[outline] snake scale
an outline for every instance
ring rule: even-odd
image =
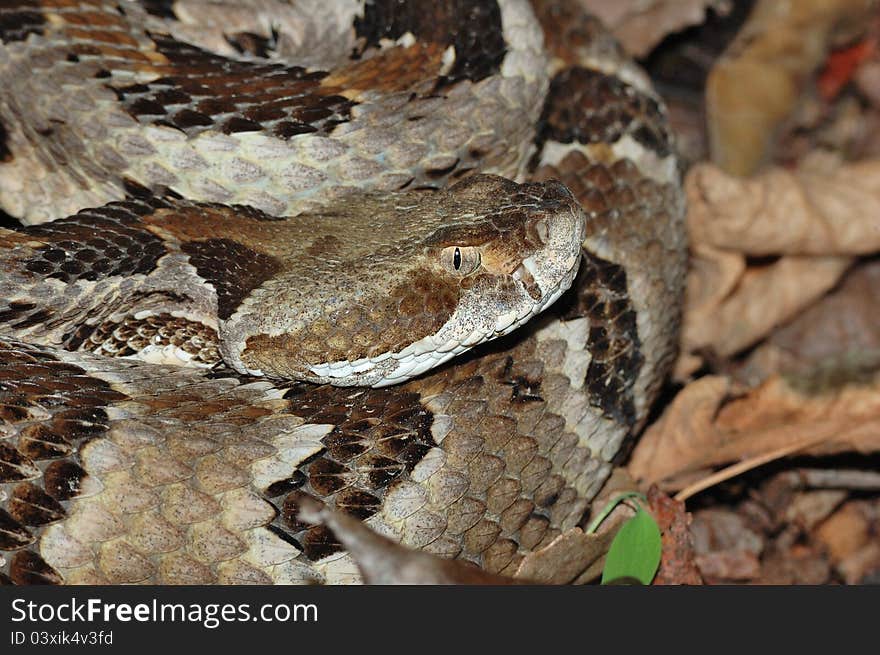
[[[314,498],[417,550],[470,561],[493,573],[514,574],[523,557],[584,520],[614,461],[641,427],[675,354],[685,265],[684,204],[672,138],[661,101],[642,72],[575,0],[311,0],[224,2],[205,0],[0,0],[0,205],[6,214],[0,231],[0,578],[7,583],[357,583],[359,570],[329,528],[303,521],[297,506]]]

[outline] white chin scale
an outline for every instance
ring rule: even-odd
[[[412,344],[398,353],[387,353],[374,358],[365,358],[350,362],[346,360],[311,366],[310,371],[325,382],[342,386],[361,386],[384,387],[404,382],[429,370],[468,350],[472,346],[459,343],[449,343],[450,349],[440,349],[430,336]],[[486,339],[480,337],[473,345]]]

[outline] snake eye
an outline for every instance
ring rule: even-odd
[[[441,263],[447,271],[457,276],[464,277],[475,271],[479,267],[481,259],[479,249],[475,247],[459,246],[451,246],[443,249],[441,253]]]

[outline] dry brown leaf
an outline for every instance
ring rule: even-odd
[[[880,296],[880,260],[865,261],[848,272],[839,287],[771,335],[764,344],[758,347],[736,371],[736,378],[751,384],[759,383],[774,373],[791,375],[823,372],[829,379],[826,386],[833,384],[833,378],[869,367],[880,368],[880,314],[877,310],[877,300]]]
[[[816,536],[826,549],[833,562],[837,563],[853,555],[870,543],[875,537],[871,534],[873,529],[870,512],[866,510],[867,504],[864,500],[846,502],[821,524],[816,532]]]
[[[760,575],[760,556],[765,547],[765,542],[763,536],[751,529],[744,517],[737,513],[723,508],[709,508],[696,512],[692,521],[691,530],[695,553],[695,562],[701,574],[708,582],[753,580]]]
[[[705,554],[697,555],[695,559],[701,575],[712,583],[736,581],[748,581],[756,579],[760,575],[761,569],[760,561],[755,554],[742,551],[720,551]]]
[[[694,381],[679,393],[657,421],[647,429],[634,449],[627,468],[632,476],[651,484],[695,468],[704,446],[705,436],[710,430],[718,408],[731,392],[731,380],[723,376],[705,376]]]
[[[682,488],[674,477],[696,470],[788,450],[818,455],[846,452],[875,452],[880,449],[880,374],[868,385],[847,385],[840,389],[811,393],[809,379],[798,379],[790,383],[781,377],[774,377],[746,394],[730,399],[736,391],[728,377],[710,376],[699,379],[682,390],[657,422],[648,429],[633,452],[629,466],[632,475],[649,483],[664,481],[667,487]]]
[[[799,0],[795,2],[780,2],[776,0],[758,0],[747,21],[724,55],[716,63],[707,79],[706,90],[707,124],[713,161],[726,171],[738,175],[751,175],[767,158],[776,132],[782,122],[792,114],[811,75],[825,58],[832,33],[841,23],[852,24],[865,19],[873,0]]]
[[[682,353],[692,353],[707,349],[723,357],[731,356],[758,342],[778,326],[791,319],[831,289],[850,265],[851,259],[843,257],[802,257],[788,256],[766,266],[754,266],[745,269],[732,293],[719,302],[716,296],[703,305],[692,305],[688,294],[682,336]],[[696,287],[707,286],[706,282],[696,279],[703,272],[711,267],[704,262],[696,263],[689,275],[688,284]],[[727,264],[722,263],[714,268],[721,268]]]
[[[817,529],[816,534],[817,539],[824,547],[835,567],[847,583],[856,584],[872,577],[876,582],[877,574],[880,569],[880,542],[877,538],[877,532],[880,527],[880,504],[876,498],[852,500],[844,504]]]
[[[699,510],[694,513],[691,529],[695,551],[702,555],[712,552],[725,551],[735,551],[751,553],[756,556],[760,555],[765,547],[765,538],[750,526],[748,520],[741,514],[723,507],[714,507]]]
[[[561,534],[543,548],[526,555],[515,574],[515,579],[525,579],[543,584],[565,584],[577,581],[596,564],[602,561],[622,521],[618,521],[603,532],[595,534],[586,534],[579,528],[573,528]]]
[[[735,290],[746,269],[746,258],[739,253],[724,251],[696,241],[692,239],[691,247],[692,255],[690,265],[690,275],[686,289],[686,302],[688,313],[693,314],[697,312],[714,313]]]
[[[796,171],[773,168],[751,179],[744,180],[728,175],[712,164],[701,164],[692,168],[686,178],[688,205],[688,229],[691,240],[702,245],[754,256],[779,255],[860,255],[880,250],[880,160],[843,164],[829,156],[818,153],[808,158]]]
[[[826,584],[830,583],[831,568],[827,560],[818,548],[798,544],[790,545],[781,549],[777,543],[762,559],[760,579],[754,582],[769,585],[813,585]]]
[[[880,569],[880,543],[875,541],[868,544],[863,548],[841,561],[837,567],[847,584],[876,583],[877,573]]]
[[[686,380],[703,365],[702,351],[711,346],[718,327],[713,320],[715,313],[733,291],[746,269],[746,258],[738,253],[727,252],[698,243],[692,242],[690,264],[685,292],[685,308],[681,333],[681,345],[673,376],[676,380]]]
[[[647,54],[666,36],[690,26],[702,23],[705,18],[707,9],[711,7],[721,12],[726,10],[729,4],[729,0],[580,0],[581,4],[589,11],[599,17],[621,42],[628,52],[637,57],[641,57]]]
[[[825,519],[847,498],[848,494],[847,490],[831,489],[822,489],[820,490],[800,492],[794,495],[790,503],[783,513],[783,520],[788,524],[793,524],[805,531],[809,531]]]
[[[647,496],[650,512],[657,522],[662,536],[662,551],[660,565],[652,584],[657,585],[699,585],[703,582],[694,560],[695,554],[690,531],[691,515],[685,511],[684,503],[670,498],[660,491],[655,485],[649,489]]]
[[[795,172],[774,169],[747,181],[727,175],[709,163],[693,167],[685,180],[689,206],[688,220],[692,259],[689,273],[681,352],[675,377],[685,379],[702,365],[701,355],[707,352],[726,358],[754,345],[776,328],[791,320],[832,289],[857,255],[880,249],[880,160],[844,165],[832,158],[815,153]],[[750,263],[746,256],[757,257],[782,254],[778,261]]]

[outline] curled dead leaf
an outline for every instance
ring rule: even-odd
[[[579,528],[573,528],[561,534],[546,546],[539,550],[528,554],[521,563],[515,575],[516,579],[528,579],[543,584],[565,584],[585,581],[601,573],[601,564],[622,521],[618,522],[598,534],[586,534]]]
[[[844,504],[821,524],[817,531],[817,538],[824,546],[834,563],[841,561],[857,552],[873,541],[871,507],[865,500],[853,500]]]
[[[688,220],[692,257],[688,281],[681,353],[675,377],[685,379],[701,366],[703,353],[711,352],[720,357],[730,357],[758,343],[780,325],[787,323],[831,290],[851,265],[855,256],[880,249],[880,159],[845,165],[830,157],[814,154],[795,172],[773,169],[750,180],[736,179],[710,164],[697,165],[687,174]],[[777,259],[767,261],[767,255],[782,255]]]
[[[848,584],[857,584],[872,577],[876,579],[880,566],[880,545],[876,538],[877,529],[880,524],[880,507],[876,500],[859,499],[848,501],[820,525],[816,533],[817,539],[824,547],[836,569]]]
[[[753,345],[766,336],[776,327],[791,319],[830,290],[850,265],[851,259],[843,257],[799,257],[791,256],[782,258],[768,265],[757,265],[745,268],[732,292],[725,297],[707,295],[704,305],[691,305],[692,296],[688,294],[682,337],[682,353],[692,353],[702,350],[709,350],[722,357],[731,356]],[[689,276],[689,285],[699,288],[713,282],[701,282],[696,278],[713,267],[704,261],[695,265]],[[722,255],[716,270],[728,265],[723,261],[728,255]],[[703,254],[710,251],[701,248]]]
[[[655,483],[692,469],[700,468],[697,463],[703,454],[701,450],[704,446],[719,407],[731,391],[731,380],[724,376],[704,376],[690,384],[678,394],[659,419],[646,430],[631,455],[628,468],[631,475],[649,484]]]
[[[822,455],[854,451],[863,453],[880,451],[880,375],[876,375],[869,384],[848,384],[834,390],[818,390],[812,387],[810,378],[786,379],[778,376],[747,392],[736,388],[728,377],[710,376],[699,379],[682,390],[657,422],[648,429],[633,452],[629,467],[630,474],[647,482],[664,482],[664,487],[681,489],[683,483],[676,478],[693,471],[739,461],[738,467],[748,468],[750,459],[755,466],[795,452]]]
[[[706,163],[693,167],[685,179],[689,210],[687,218],[690,238],[694,243],[753,256],[782,255],[831,255],[850,256],[870,253],[880,249],[880,159],[844,164],[829,156],[814,154],[795,171],[773,168],[750,179],[739,179],[725,173],[716,166]]]

